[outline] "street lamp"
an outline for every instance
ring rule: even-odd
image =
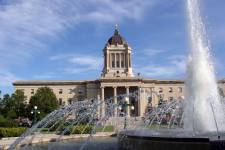
[[[133,110],[135,109],[133,105],[129,103],[129,98],[127,95],[125,98],[124,96],[124,100],[123,104],[119,106],[119,110],[122,111],[120,110],[124,110],[125,117],[124,118],[124,129],[128,128],[127,127],[127,115],[128,109],[127,111],[128,107],[130,107],[132,111]]]
[[[39,111],[37,106],[34,106],[34,109],[32,109],[31,114],[34,115],[34,125],[37,121],[37,114],[40,114],[40,111]]]

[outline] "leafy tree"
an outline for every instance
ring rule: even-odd
[[[48,114],[53,111],[59,107],[56,96],[50,88],[46,87],[42,87],[37,90],[37,91],[31,98],[29,104],[29,108],[30,112],[34,107],[34,106],[38,106],[37,107],[40,112],[40,115],[37,116],[39,120],[40,119],[44,117]],[[29,116],[32,118],[33,118],[33,116]]]
[[[26,116],[27,113],[26,108],[26,98],[23,91],[19,90],[16,90],[15,93],[14,92],[10,98],[10,96],[9,94],[5,94],[3,97],[3,98],[0,103],[0,112],[5,118],[14,119],[20,116]]]
[[[0,114],[4,116],[5,118],[7,116],[7,112],[9,109],[10,108],[9,105],[10,101],[9,103],[10,99],[10,95],[8,94],[6,94],[2,97],[4,98],[0,100]]]
[[[16,117],[25,116],[27,115],[26,102],[26,96],[25,96],[23,91],[21,90],[17,90],[12,94],[11,99],[9,105],[10,105],[9,108],[10,106],[12,111],[13,109],[16,113]]]

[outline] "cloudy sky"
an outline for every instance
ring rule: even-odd
[[[102,50],[109,37],[113,34],[115,24],[119,24],[119,31],[133,49],[133,65],[135,73],[140,72],[142,76],[150,78],[165,79],[183,79],[185,76],[185,59],[189,48],[187,34],[188,36],[185,0],[77,0],[0,0],[0,90],[4,93],[13,91],[12,82],[16,80],[66,80],[95,79],[99,78],[101,73],[103,60]],[[207,28],[208,37],[210,41],[218,78],[225,78],[225,68],[224,64],[225,50],[225,0],[202,0],[201,7],[202,16]]]

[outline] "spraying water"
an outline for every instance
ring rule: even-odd
[[[187,12],[189,24],[190,42],[190,46],[191,50],[188,59],[187,69],[186,92],[186,100],[184,125],[186,129],[192,130],[196,133],[215,132],[225,131],[225,117],[222,103],[219,95],[218,90],[214,69],[210,55],[210,47],[207,40],[206,36],[205,27],[202,20],[200,15],[199,4],[199,0],[187,0]]]

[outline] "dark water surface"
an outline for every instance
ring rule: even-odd
[[[22,150],[79,150],[84,143],[85,143],[86,139],[80,139],[78,140],[58,142],[55,142],[43,144],[35,144],[37,145],[27,146],[20,149]],[[117,138],[115,137],[102,137],[100,138],[95,138],[89,141],[85,146],[83,150],[119,150],[118,147]]]

